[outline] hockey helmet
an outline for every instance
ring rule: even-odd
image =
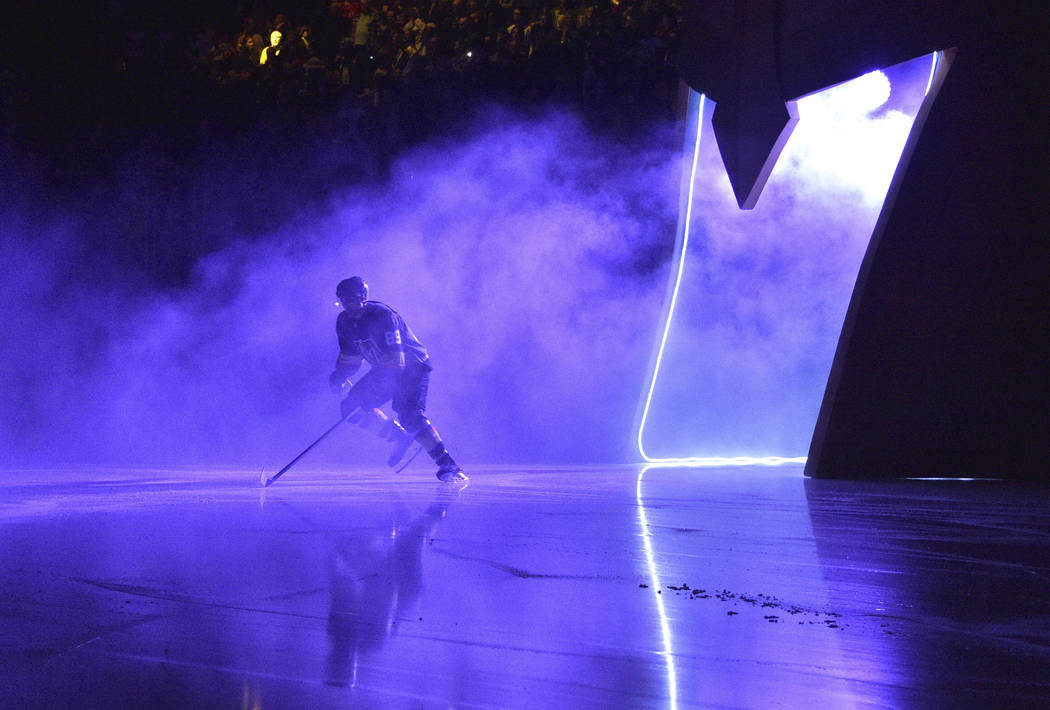
[[[364,280],[358,276],[353,276],[342,281],[337,285],[336,294],[339,300],[345,304],[347,302],[363,302],[367,300],[368,294],[368,287]]]

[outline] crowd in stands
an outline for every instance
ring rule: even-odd
[[[200,30],[189,51],[197,74],[220,86],[251,86],[270,98],[286,99],[349,93],[368,105],[381,106],[407,89],[448,85],[488,94],[503,94],[531,100],[560,99],[625,104],[640,102],[673,108],[677,80],[674,65],[682,0],[373,0],[337,0],[302,16],[280,13],[268,18],[246,9],[230,24],[240,23],[240,32],[227,32],[210,26]]]
[[[376,181],[410,147],[483,127],[476,122],[492,116],[523,116],[534,106],[544,111],[551,103],[575,110],[592,129],[627,138],[652,125],[653,116],[673,117],[677,97],[677,37],[682,0],[212,0],[206,3],[82,3],[56,14],[48,4],[25,4],[40,20],[13,34],[0,62],[0,183],[13,185],[44,214],[58,205],[101,215],[92,250],[143,266],[164,283],[189,280],[200,255],[222,247],[231,234],[249,238],[293,218],[311,200],[325,201],[339,186]]]

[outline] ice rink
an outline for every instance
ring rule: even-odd
[[[0,707],[15,708],[876,708],[1046,707],[1050,697],[1050,491],[1042,487],[978,481],[851,482],[807,480],[799,466],[707,469],[577,468],[471,468],[467,487],[443,485],[418,461],[405,472],[316,470],[305,463],[268,488],[259,487],[259,470],[6,470],[0,480]]]

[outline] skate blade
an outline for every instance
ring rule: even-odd
[[[442,484],[443,487],[447,490],[458,492],[466,488],[470,483],[470,478],[455,478],[446,481],[438,479]]]

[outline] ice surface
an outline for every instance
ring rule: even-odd
[[[985,482],[860,483],[804,480],[798,466],[772,469],[474,468],[467,488],[444,486],[421,464],[403,472],[295,469],[269,488],[260,488],[258,470],[7,471],[0,482],[0,692],[6,707],[259,707],[655,708],[740,707],[940,707],[1034,705],[1050,693],[1047,599],[1050,593],[1050,510],[1047,491]]]

